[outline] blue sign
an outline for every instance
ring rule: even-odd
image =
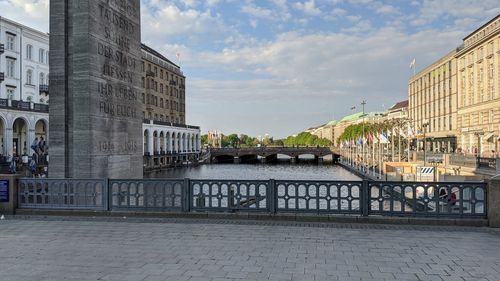
[[[0,202],[9,202],[9,181],[7,180],[0,180]]]

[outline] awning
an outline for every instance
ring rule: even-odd
[[[484,140],[488,141],[493,137],[494,133],[489,133],[484,136]]]

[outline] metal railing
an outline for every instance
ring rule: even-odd
[[[33,105],[33,109],[30,108],[30,102],[11,100],[11,103],[9,107],[9,100],[7,99],[0,99],[0,107],[3,108],[17,110],[27,111],[31,111],[48,112],[49,108],[47,104],[42,104],[34,103]]]
[[[496,170],[497,164],[497,158],[490,158],[482,157],[478,157],[477,160],[477,167],[479,168],[492,169]]]
[[[472,216],[486,216],[487,195],[485,183],[432,183],[410,182],[369,182],[369,205],[371,214],[390,215],[413,215],[454,217]]]
[[[356,181],[255,180],[151,179],[128,179],[120,180],[94,179],[90,180],[74,179],[23,179],[19,180],[18,206],[24,209],[88,209],[106,211],[124,210],[150,212],[174,211],[179,212],[230,212],[301,213],[361,215],[446,217],[453,218],[460,217],[487,218],[487,184],[480,182],[445,183]]]
[[[472,168],[476,168],[477,162],[477,160],[475,156],[465,155],[455,154],[451,154],[450,157],[450,164],[452,165],[468,167]]]
[[[19,206],[23,208],[63,209],[93,209],[100,210],[107,209],[107,181],[103,179],[37,179],[23,179],[19,181],[18,201]]]
[[[141,210],[145,211],[149,210],[164,211],[182,211],[184,197],[183,192],[184,180],[166,180],[144,179],[138,180],[110,180],[108,185],[110,202],[108,207],[113,210]]]

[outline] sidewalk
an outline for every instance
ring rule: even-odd
[[[162,221],[155,222],[125,219],[108,221],[70,218],[33,219],[0,220],[0,275],[2,281],[21,280],[136,280],[146,281],[161,280],[356,280],[499,280],[500,272],[500,234],[487,228],[401,226],[397,225],[341,224],[323,228],[320,224],[279,224],[226,221],[215,222],[182,220]]]

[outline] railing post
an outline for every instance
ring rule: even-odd
[[[109,211],[111,210],[112,202],[112,192],[109,183],[109,178],[104,178],[103,181],[103,194],[104,204],[103,208],[105,211]]]
[[[182,194],[183,199],[182,202],[182,208],[184,212],[190,212],[191,210],[192,198],[191,197],[192,192],[189,178],[185,178],[183,183]]]
[[[270,179],[268,185],[268,189],[266,201],[268,202],[268,206],[269,212],[274,214],[275,213],[277,212],[277,208],[276,203],[277,205],[277,200],[275,186],[275,181],[274,179]]]
[[[360,199],[360,205],[361,215],[364,216],[368,216],[369,214],[370,205],[369,190],[369,181],[365,179],[362,182],[362,188]]]

